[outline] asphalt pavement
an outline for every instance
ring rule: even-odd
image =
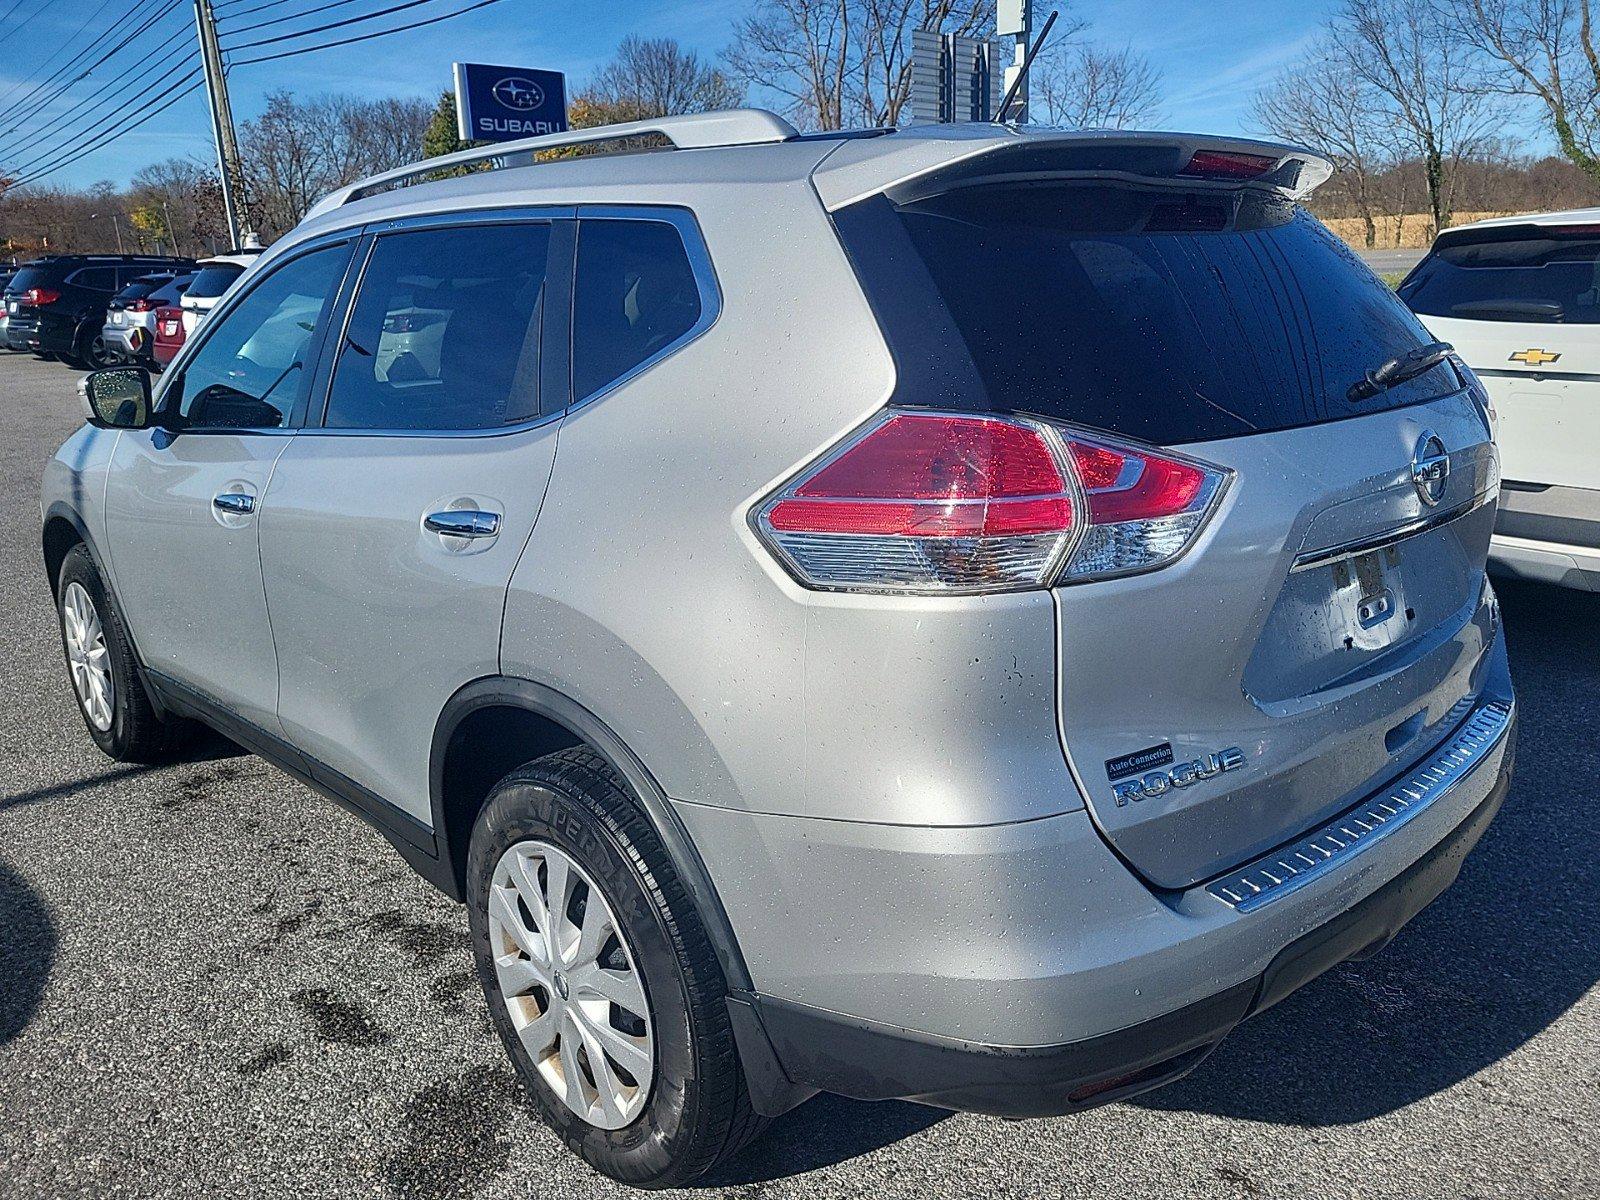
[[[0,354],[0,1127],[0,1197],[580,1197],[628,1195],[566,1152],[530,1114],[481,1010],[462,913],[414,876],[376,834],[259,760],[207,742],[184,762],[156,769],[118,766],[100,757],[81,727],[65,675],[38,549],[37,486],[44,462],[77,423],[73,373],[62,366]],[[1517,780],[1501,815],[1453,888],[1375,959],[1337,969],[1241,1029],[1190,1078],[1155,1094],[1076,1117],[1013,1123],[895,1103],[867,1104],[820,1096],[793,1112],[698,1192],[706,1197],[1269,1197],[1594,1197],[1600,1194],[1600,796],[1592,751],[1600,721],[1600,597],[1507,585],[1502,592],[1523,712]]]
[[[1381,274],[1397,273],[1402,274],[1409,272],[1428,252],[1424,249],[1379,249],[1375,250],[1359,250],[1358,254],[1372,270]]]

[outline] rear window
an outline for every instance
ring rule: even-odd
[[[1400,296],[1417,313],[1465,319],[1539,323],[1600,324],[1600,229],[1562,230],[1518,225],[1469,235],[1446,234],[1400,287]]]
[[[221,296],[227,289],[243,272],[243,267],[236,264],[209,264],[201,267],[195,276],[188,290],[185,294],[189,297],[214,299]]]
[[[41,267],[25,266],[20,268],[6,288],[7,292],[20,293],[32,288],[53,286],[55,277],[49,268]]]
[[[146,298],[169,281],[164,278],[147,278],[136,280],[128,284],[117,293],[115,300],[126,302]]]
[[[1448,365],[1356,405],[1346,398],[1350,386],[1388,358],[1433,340],[1394,294],[1319,222],[1276,194],[1254,189],[1202,193],[1099,182],[1007,182],[965,187],[899,203],[882,195],[842,209],[835,218],[897,360],[897,403],[1023,411],[1160,443],[1199,441],[1312,424],[1433,399],[1460,386]]]

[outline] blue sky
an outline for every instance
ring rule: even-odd
[[[450,85],[450,63],[458,59],[561,69],[580,86],[627,34],[675,37],[695,49],[714,54],[727,44],[733,20],[751,8],[753,0],[587,0],[508,0],[431,28],[276,62],[235,68],[229,81],[236,116],[241,122],[259,112],[269,91],[284,88],[301,95],[340,91],[365,96],[400,94],[433,96]],[[1285,4],[1278,0],[1079,0],[1068,9],[1091,24],[1087,36],[1116,45],[1129,45],[1148,56],[1164,75],[1163,123],[1166,127],[1219,132],[1247,131],[1249,101],[1255,88],[1305,49],[1334,0]],[[121,185],[140,166],[169,157],[212,153],[203,93],[194,93],[138,129],[51,177],[52,182],[82,186],[105,178]],[[58,0],[10,39],[5,34],[44,0],[30,0],[0,26],[0,93],[41,73],[34,69],[99,6],[98,0]],[[266,13],[234,19],[241,25],[324,4],[328,0],[293,0]],[[161,22],[161,30],[193,29],[188,0]],[[225,32],[229,9],[258,7],[264,0],[216,0]],[[406,15],[419,16],[460,7],[459,0],[437,0]],[[363,3],[326,14],[324,21],[382,6]],[[93,78],[78,86],[72,96],[100,99]],[[24,120],[20,136],[0,129],[0,149],[37,125]],[[124,53],[101,70],[113,74],[132,58]],[[113,0],[106,13],[125,11],[134,0]],[[239,40],[282,32],[281,25]],[[140,44],[159,43],[163,36],[152,34]],[[78,36],[82,45],[99,29]],[[0,13],[13,6],[0,0]]]

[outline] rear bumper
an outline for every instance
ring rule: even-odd
[[[1241,1021],[1272,1006],[1335,965],[1379,951],[1411,919],[1451,885],[1502,804],[1509,787],[1513,755],[1505,755],[1487,793],[1448,835],[1398,876],[1337,917],[1283,947],[1260,974],[1172,1012],[1092,1039],[1046,1047],[995,1046],[931,1037],[765,997],[749,998],[779,1064],[791,1083],[863,1099],[901,1098],[953,1109],[1011,1117],[1051,1116],[1080,1111],[1161,1086],[1191,1072]]]
[[[110,350],[128,357],[144,357],[148,355],[151,340],[147,331],[139,327],[130,328],[110,325],[105,325],[102,330],[102,337],[105,344]]]
[[[1600,593],[1600,490],[1553,486],[1548,487],[1512,483],[1503,487],[1491,550],[1491,565],[1499,574]]]
[[[49,353],[71,353],[76,328],[72,321],[41,310],[31,315],[10,318],[6,330],[7,343],[10,349]]]
[[[720,892],[750,969],[754,991],[731,998],[744,1058],[774,1063],[773,1111],[813,1088],[868,1099],[900,1098],[1008,1117],[1074,1112],[1169,1082],[1190,1070],[1236,1026],[1337,963],[1378,948],[1451,883],[1505,797],[1515,752],[1515,712],[1502,634],[1490,654],[1473,709],[1430,757],[1329,824],[1247,866],[1180,892],[1153,892],[1115,858],[1081,812],[997,827],[913,829],[679,808]],[[1245,900],[1259,870],[1294,878],[1262,902]],[[1327,850],[1329,829],[1353,844]]]

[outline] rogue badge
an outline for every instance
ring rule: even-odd
[[[1197,759],[1180,763],[1168,769],[1154,771],[1113,785],[1115,802],[1118,807],[1164,794],[1172,788],[1183,788],[1232,770],[1242,768],[1246,761],[1241,747],[1232,747],[1204,755]]]

